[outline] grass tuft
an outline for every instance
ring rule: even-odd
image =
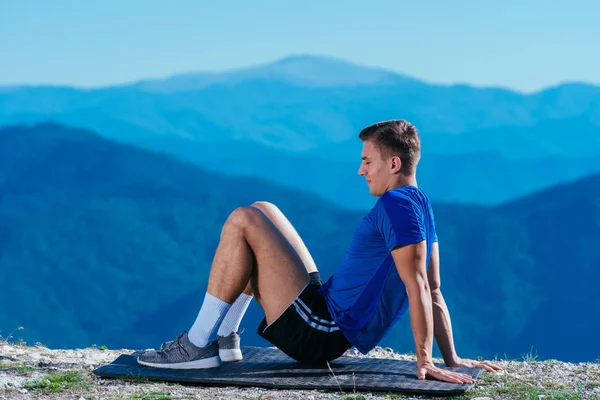
[[[150,391],[152,392],[142,393],[136,393],[129,396],[129,400],[172,400],[172,398],[169,392],[155,391]]]
[[[9,340],[11,339],[13,334],[17,331],[23,330],[25,328],[21,326],[16,328],[5,338],[4,339],[1,335],[0,338],[0,343],[3,343],[8,344]],[[20,338],[19,341],[17,344],[19,344],[24,343]]]
[[[26,382],[23,386],[25,389],[44,392],[62,392],[71,389],[88,389],[91,387],[89,375],[76,371],[69,371],[63,373],[53,374],[49,374],[40,379]]]
[[[12,369],[12,370],[20,374],[29,374],[34,371],[35,371],[35,368],[22,364],[23,365],[9,367]]]
[[[36,369],[23,363],[8,362],[0,362],[0,370],[3,369],[13,371],[19,374],[28,374],[34,371]]]
[[[521,355],[524,362],[529,363],[533,363],[537,362],[538,357],[537,352],[534,355],[533,345],[529,352]]]
[[[152,382],[149,378],[142,376],[138,376],[132,375],[130,376],[126,376],[118,378],[118,380],[125,382],[140,384],[148,384]]]

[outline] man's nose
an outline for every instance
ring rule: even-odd
[[[360,166],[358,170],[358,174],[359,176],[363,176],[364,175],[364,171],[362,166]]]

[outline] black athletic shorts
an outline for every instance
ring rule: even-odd
[[[319,284],[311,281],[284,313],[268,326],[265,317],[258,328],[258,334],[292,358],[304,364],[320,365],[340,357],[351,345],[336,325],[327,308],[325,298],[317,292]]]

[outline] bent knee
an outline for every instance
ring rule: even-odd
[[[268,209],[272,208],[277,209],[277,206],[276,206],[272,203],[268,201],[256,201],[250,206],[253,207],[261,209]]]
[[[265,214],[270,215],[274,213],[279,211],[278,207],[272,203],[267,201],[257,201],[253,203],[251,207],[257,208],[265,213]]]
[[[264,218],[263,214],[259,209],[252,207],[239,207],[234,210],[229,216],[224,227],[231,226],[242,229],[250,225],[256,225],[259,221],[259,219]]]

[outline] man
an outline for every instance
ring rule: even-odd
[[[208,368],[220,365],[221,361],[233,361],[241,359],[237,329],[249,302],[253,295],[265,312],[265,317],[258,329],[259,334],[294,359],[309,364],[321,364],[339,357],[352,345],[365,354],[379,343],[405,311],[409,308],[417,355],[417,377],[460,383],[473,383],[471,376],[437,368],[432,361],[432,344],[434,335],[448,367],[477,367],[496,372],[499,368],[487,362],[460,359],[454,349],[450,319],[440,288],[439,253],[432,208],[427,196],[417,188],[416,167],[420,157],[420,142],[416,128],[405,120],[382,121],[366,128],[358,136],[363,143],[362,160],[358,173],[366,178],[371,194],[380,198],[363,220],[338,271],[322,285],[314,261],[300,237],[285,216],[271,203],[261,202],[234,210],[224,225],[211,269],[205,298],[197,318],[189,333],[184,331],[175,341],[163,344],[161,350],[148,352],[139,357],[138,362],[148,366],[170,368]]]

